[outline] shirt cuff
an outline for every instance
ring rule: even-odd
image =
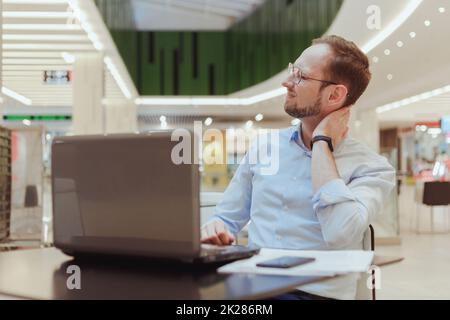
[[[216,214],[215,214],[211,217],[210,217],[204,225],[205,225],[215,220],[220,221],[224,223],[228,231],[234,235],[235,235],[238,233],[235,227],[231,222],[224,218]]]
[[[318,210],[325,207],[343,202],[356,200],[353,194],[349,188],[342,179],[335,179],[328,182],[321,187],[314,195],[312,199],[313,207],[314,211]]]

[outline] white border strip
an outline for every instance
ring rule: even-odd
[[[450,85],[447,85],[447,86],[436,89],[413,96],[394,102],[376,108],[376,111],[378,114],[393,110],[408,105],[421,101],[446,93],[450,93]]]
[[[4,94],[15,100],[16,100],[28,106],[29,106],[32,104],[32,100],[14,91],[3,86],[1,90],[3,94]]]

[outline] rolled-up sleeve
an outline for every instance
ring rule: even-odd
[[[347,185],[342,179],[332,180],[322,186],[314,195],[312,201],[314,210],[320,223],[324,240],[330,248],[337,249],[349,247],[356,243],[360,243],[369,225],[381,211],[384,203],[388,200],[395,187],[395,170],[386,161],[379,161],[378,163],[365,165],[361,165]]]
[[[252,173],[248,159],[249,157],[247,153],[238,168],[225,192],[223,197],[216,207],[214,215],[208,220],[208,222],[215,219],[219,219],[224,222],[230,232],[237,234],[247,223],[250,219],[250,214],[252,191]]]

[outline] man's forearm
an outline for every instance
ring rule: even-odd
[[[320,188],[328,182],[340,178],[333,155],[325,141],[316,141],[314,145],[312,152],[311,177],[312,181],[313,193],[317,192]]]

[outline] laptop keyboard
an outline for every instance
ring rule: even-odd
[[[232,251],[237,249],[236,246],[221,246],[206,244],[201,244],[201,255],[206,255],[219,254],[224,253],[228,251]]]

